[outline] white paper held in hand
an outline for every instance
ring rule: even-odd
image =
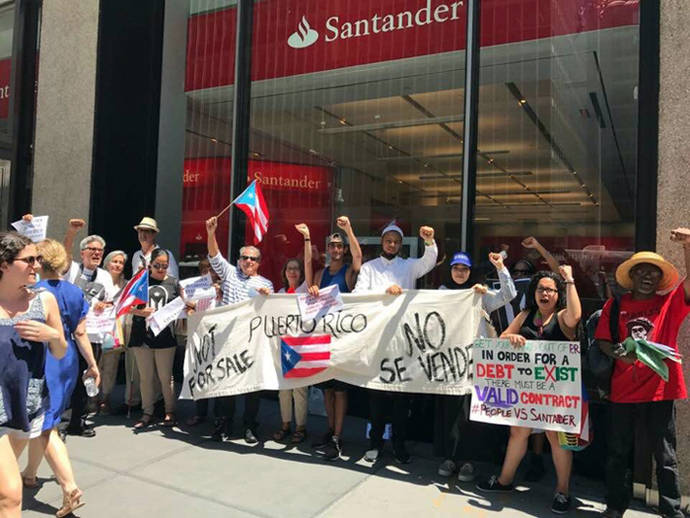
[[[12,227],[17,230],[18,233],[29,238],[34,242],[38,242],[44,240],[47,234],[47,229],[49,216],[45,215],[46,216],[34,216],[31,221],[19,220],[15,222],[11,223]]]
[[[343,302],[338,285],[333,285],[319,290],[319,296],[315,297],[307,293],[297,295],[297,301],[300,314],[303,320],[311,320],[319,317],[325,314],[337,311],[343,307]]]
[[[153,333],[156,336],[161,333],[163,329],[178,318],[179,313],[185,306],[185,301],[180,297],[176,297],[176,298],[151,315],[148,320],[149,328]]]

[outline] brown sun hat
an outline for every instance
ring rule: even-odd
[[[658,286],[657,291],[662,292],[669,290],[678,283],[680,276],[678,272],[674,266],[660,255],[656,253],[647,251],[637,252],[628,259],[619,265],[615,272],[616,280],[620,286],[628,290],[632,289],[632,280],[629,274],[630,270],[636,265],[646,263],[652,264],[658,267],[662,272],[662,277]]]

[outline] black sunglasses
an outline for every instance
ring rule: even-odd
[[[241,255],[240,258],[242,260],[246,260],[255,262],[259,262],[259,257],[243,255]]]

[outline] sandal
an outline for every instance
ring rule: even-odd
[[[290,442],[293,444],[298,444],[302,442],[306,439],[307,434],[305,429],[297,429],[292,435]]]
[[[273,436],[272,436],[275,441],[280,442],[286,439],[287,437],[290,433],[290,429],[289,427],[287,428],[282,428],[275,432],[274,432]]]
[[[148,414],[142,414],[141,418],[132,426],[136,430],[142,430],[146,428],[150,425],[152,419],[152,415]]]
[[[23,487],[30,489],[37,488],[39,484],[38,485],[37,476],[34,476],[36,475],[30,477],[25,475],[23,472],[21,475]]]
[[[162,422],[162,426],[167,427],[173,427],[176,423],[175,414],[173,413],[166,413],[164,420]]]
[[[56,512],[56,517],[61,518],[70,515],[74,511],[79,508],[84,506],[85,502],[81,501],[83,494],[79,488],[75,488],[69,495],[63,495],[63,504],[61,508]]]

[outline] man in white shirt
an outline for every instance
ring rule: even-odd
[[[112,276],[100,267],[106,242],[101,236],[93,234],[82,239],[79,246],[81,262],[71,261],[70,269],[64,274],[64,279],[80,287],[91,307],[90,312],[100,302],[104,301],[112,290]],[[87,396],[83,381],[80,376],[73,392],[71,401],[72,415],[66,430],[67,434],[92,437],[96,434],[94,428],[87,427],[85,423]],[[64,241],[64,245],[70,259],[75,236],[85,225],[84,219],[70,219]],[[100,361],[103,336],[99,333],[89,333],[88,337],[91,343],[96,361]],[[79,355],[80,372],[86,369],[86,361]]]
[[[134,253],[132,257],[132,270],[135,274],[142,266],[147,266],[150,260],[152,251],[160,247],[156,242],[156,237],[159,232],[156,220],[150,217],[143,217],[139,224],[132,227],[137,231],[137,235],[141,248]],[[169,276],[179,279],[179,275],[178,266],[171,252],[166,249],[168,257],[168,267],[167,272]]]
[[[438,254],[438,250],[434,238],[434,229],[426,226],[420,227],[419,233],[425,244],[424,255],[418,259],[403,259],[398,255],[402,245],[403,231],[396,225],[392,224],[383,229],[381,240],[382,248],[381,256],[362,265],[353,293],[378,292],[393,295],[401,295],[404,289],[414,289],[416,281],[434,268]],[[370,449],[365,454],[365,461],[374,462],[379,459],[384,443],[383,436],[387,414],[391,412],[393,429],[392,440],[395,458],[402,464],[410,462],[410,456],[405,447],[405,439],[410,403],[409,394],[370,390],[370,412],[371,416]]]
[[[208,257],[212,269],[219,275],[222,288],[222,305],[232,304],[247,300],[259,293],[266,294],[275,292],[271,281],[258,274],[261,258],[261,252],[254,246],[245,246],[240,249],[240,258],[237,266],[232,265],[224,258],[220,252],[216,237],[216,233],[218,222],[216,216],[206,220]],[[215,414],[225,416],[218,419],[215,426],[214,439],[222,442],[231,434],[232,420],[234,416],[235,402],[234,395],[215,398]],[[260,402],[260,392],[245,393],[245,406],[243,418],[245,441],[249,444],[254,444],[258,442],[256,432],[258,425],[256,418],[258,414]]]

